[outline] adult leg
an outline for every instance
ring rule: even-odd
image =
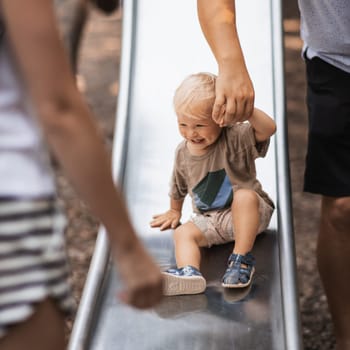
[[[338,350],[350,350],[350,197],[334,198],[336,197],[323,197],[322,201],[320,231],[318,241],[317,251],[318,267],[327,297],[330,311],[333,319]]]
[[[48,350],[65,350],[64,329],[64,320],[62,312],[58,308],[53,300],[48,299],[38,305],[35,312],[28,320],[13,327],[8,333],[0,342],[0,346],[1,350]]]
[[[176,229],[174,233],[175,253],[177,265],[178,268],[181,268],[185,266],[190,265],[198,269],[200,268],[200,262],[201,258],[200,253],[200,247],[207,246],[207,241],[200,230],[195,224],[191,222],[187,222]]]
[[[231,207],[233,222],[235,243],[233,253],[236,254],[244,255],[252,250],[259,227],[259,200],[256,192],[248,189],[239,189],[234,194],[234,199]]]

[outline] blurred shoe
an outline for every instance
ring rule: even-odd
[[[238,288],[224,288],[223,295],[224,300],[229,303],[236,303],[244,300],[249,294],[251,290],[252,284],[250,284],[246,287]]]
[[[178,268],[170,269],[162,273],[164,278],[163,290],[163,294],[167,296],[180,295],[196,294],[203,293],[206,288],[206,281],[198,269],[197,269],[189,265],[182,268]]]
[[[184,316],[189,313],[194,313],[206,309],[208,302],[207,298],[205,294],[195,294],[197,295],[176,296],[165,298],[154,308],[155,312],[162,318],[174,318]]]

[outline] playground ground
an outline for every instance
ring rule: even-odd
[[[319,198],[302,192],[303,173],[306,144],[307,118],[304,100],[305,92],[305,74],[300,52],[302,43],[299,36],[299,16],[296,0],[290,1],[285,0],[284,11],[285,73],[290,163],[296,249],[301,316],[304,345],[306,350],[329,350],[334,348],[334,340],[331,323],[326,301],[317,272],[315,253],[320,202]],[[79,84],[96,116],[105,136],[106,142],[109,148],[112,142],[118,91],[120,48],[120,26],[121,14],[117,12],[107,17],[93,10],[84,34],[80,53],[79,76]],[[93,250],[98,227],[98,223],[83,203],[76,196],[70,185],[57,168],[60,197],[65,204],[70,224],[67,231],[68,247],[72,271],[71,278],[75,300],[79,301]],[[67,321],[67,336],[71,330],[72,320]],[[61,14],[62,18],[69,18],[68,12]],[[63,0],[68,3],[73,0]]]

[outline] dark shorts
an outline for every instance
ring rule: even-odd
[[[310,60],[306,58],[307,78],[308,82],[307,97],[307,103],[309,115],[309,132],[308,145],[305,174],[304,191],[329,196],[337,197],[350,196],[350,74],[327,63],[317,57]]]

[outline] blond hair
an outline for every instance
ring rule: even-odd
[[[215,97],[215,91],[216,75],[209,73],[201,73],[193,74],[185,78],[175,92],[173,103],[176,114],[199,119],[206,118],[211,118]]]

